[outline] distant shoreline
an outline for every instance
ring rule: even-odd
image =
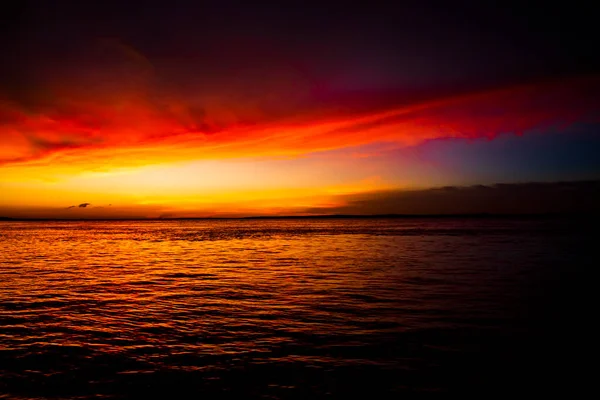
[[[458,219],[540,219],[563,218],[599,218],[600,214],[578,213],[549,213],[527,214],[507,214],[485,213],[468,213],[466,214],[378,214],[366,215],[356,214],[309,215],[267,216],[227,217],[188,217],[166,218],[138,218],[134,217],[130,218],[24,218],[0,217],[0,221],[9,222],[63,221],[68,222],[95,221],[167,221],[222,220],[319,220],[324,219],[328,220],[335,219]]]

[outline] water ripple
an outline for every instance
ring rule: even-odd
[[[491,387],[516,387],[528,380],[524,354],[535,349],[534,331],[542,325],[532,314],[548,306],[564,265],[573,265],[573,252],[586,240],[571,228],[543,221],[483,220],[330,220],[298,221],[264,221],[32,222],[0,222],[0,392],[15,398],[133,398],[194,396],[260,398],[343,398],[361,395],[382,399],[404,393],[484,392]]]

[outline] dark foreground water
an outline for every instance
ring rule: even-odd
[[[133,222],[0,222],[0,397],[21,398],[149,398],[330,398],[393,398],[403,395],[465,393],[486,395],[573,392],[581,387],[580,358],[586,356],[580,319],[585,317],[571,282],[593,263],[584,250],[591,242],[590,233],[571,221],[557,220],[350,220],[165,221]]]

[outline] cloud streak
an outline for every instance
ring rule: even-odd
[[[236,157],[291,156],[380,142],[390,142],[402,146],[416,145],[427,140],[445,138],[492,138],[501,133],[513,132],[518,134],[555,125],[565,126],[578,121],[597,120],[600,101],[600,77],[588,77],[554,82],[545,82],[436,98],[425,101],[363,105],[342,107],[343,101],[339,100],[316,106],[287,102],[280,112],[269,111],[261,101],[270,94],[257,94],[245,102],[242,94],[203,96],[180,92],[169,95],[158,95],[151,82],[105,87],[101,82],[96,90],[84,91],[77,87],[57,86],[45,101],[21,102],[7,98],[0,102],[0,165],[28,165],[63,164],[65,168],[113,168],[198,159],[215,159]],[[291,84],[282,80],[282,88]]]

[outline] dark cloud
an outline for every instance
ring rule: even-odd
[[[522,2],[454,2],[429,6],[422,2],[379,2],[329,7],[322,1],[287,2],[285,7],[272,3],[212,1],[195,2],[187,1],[167,2],[154,0],[152,8],[107,1],[97,2],[31,1],[15,2],[15,9],[2,15],[3,34],[0,43],[6,56],[0,68],[0,85],[25,102],[40,98],[39,81],[58,76],[70,79],[75,71],[87,71],[92,66],[134,78],[126,82],[135,82],[140,74],[145,75],[150,71],[160,77],[161,84],[174,90],[211,91],[211,85],[222,88],[243,77],[244,83],[259,82],[248,91],[237,88],[244,93],[262,91],[266,81],[288,66],[301,73],[310,83],[310,91],[318,93],[318,97],[364,89],[400,88],[401,92],[483,85],[550,75],[563,75],[596,72],[600,64],[597,52],[592,51],[596,22],[591,2],[572,5],[544,3],[540,6]],[[101,46],[93,61],[89,49],[100,42]],[[125,61],[125,65],[116,67],[111,63],[114,58]]]
[[[323,207],[306,209],[304,212],[316,214],[463,214],[486,213],[512,214],[565,213],[600,213],[600,180],[591,181],[539,183],[496,184],[488,186],[480,185],[464,187],[447,187],[410,191],[384,191],[343,196],[339,198],[345,205],[332,208]]]
[[[82,203],[77,206],[73,205],[68,207],[66,207],[66,209],[79,208],[86,208],[92,204],[90,203]]]

